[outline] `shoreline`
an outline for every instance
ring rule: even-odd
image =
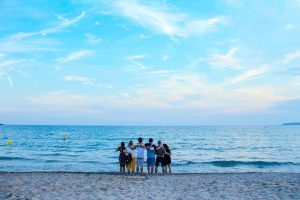
[[[121,176],[119,172],[98,172],[70,171],[22,171],[18,172],[8,171],[0,171],[0,175],[5,174],[53,174],[76,174],[105,175],[119,175]],[[221,175],[240,174],[292,174],[299,175],[300,177],[300,172],[211,172],[205,173],[207,172],[199,173],[192,173],[194,172],[188,173],[175,173],[177,172],[169,174],[170,173],[164,173],[166,174],[161,173],[155,174],[156,173],[150,174],[154,176],[157,175],[167,176],[178,175]],[[129,173],[125,172],[124,176],[132,176],[136,175],[143,176],[148,176],[148,172],[144,170],[143,174]]]
[[[114,199],[131,198],[135,199],[144,198],[189,199],[300,199],[300,173],[257,172],[237,173],[192,173],[188,174],[184,173],[149,175],[145,173],[141,175],[132,174],[123,176],[113,172],[33,172],[0,172],[0,199]]]

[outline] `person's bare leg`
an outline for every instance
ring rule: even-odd
[[[149,175],[150,173],[150,166],[147,166],[147,169]]]
[[[129,163],[126,168],[127,168],[127,171],[129,175],[130,173],[131,163]]]
[[[143,167],[141,167],[140,172],[141,170],[141,175],[143,172]]]
[[[156,166],[155,168],[155,172],[157,175],[158,171],[158,166]]]
[[[154,170],[154,166],[151,166],[151,174],[153,174]]]
[[[136,167],[136,172],[139,173],[139,167]]]
[[[171,170],[171,165],[170,164],[168,165],[169,171],[170,175],[172,173]]]

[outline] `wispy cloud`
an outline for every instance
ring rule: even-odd
[[[289,31],[289,30],[293,30],[296,26],[295,24],[287,24],[285,27],[285,29]]]
[[[208,63],[214,67],[214,68],[221,69],[226,68],[237,69],[241,69],[240,61],[235,57],[236,53],[238,50],[238,48],[232,48],[225,54],[214,54],[208,57]]]
[[[0,68],[13,65],[18,64],[24,62],[24,60],[22,59],[18,59],[20,60],[8,60],[1,62],[0,63]]]
[[[78,82],[82,84],[83,85],[89,86],[100,87],[109,89],[114,87],[113,85],[109,84],[102,84],[96,83],[94,79],[88,77],[75,75],[68,75],[63,77],[63,78],[65,81],[74,82]]]
[[[65,63],[73,61],[86,57],[93,55],[94,51],[89,50],[85,49],[82,49],[82,50],[74,52],[71,53],[64,57],[60,57],[56,59],[56,61],[61,63]]]
[[[171,57],[167,55],[163,55],[165,56],[162,56],[162,60],[165,61],[166,61]]]
[[[167,35],[173,38],[176,37],[186,37],[190,35],[195,34],[206,32],[214,31],[218,25],[224,22],[224,17],[217,17],[206,19],[194,19],[184,14],[168,10],[165,6],[150,4],[141,3],[137,0],[130,0],[126,1],[118,0],[114,2],[114,8],[123,16],[141,25],[146,28],[151,30],[158,34],[162,34]]]
[[[22,52],[26,53],[35,51],[36,52],[52,51],[57,51],[57,47],[61,44],[58,40],[54,39],[40,38],[33,38],[29,40],[17,40],[9,38],[5,38],[7,39],[0,39],[0,51],[7,53],[17,53]]]
[[[127,56],[126,59],[133,63],[141,69],[143,70],[146,69],[146,66],[140,62],[138,61],[141,59],[146,57],[146,55],[142,54],[137,54],[139,55],[135,55]]]
[[[283,60],[283,64],[286,64],[294,60],[299,58],[300,56],[300,50],[296,51],[291,53],[289,53],[285,55]]]
[[[263,74],[267,72],[269,69],[269,67],[267,66],[261,66],[261,67],[251,70],[249,70],[232,79],[233,80],[228,81],[229,84],[234,84],[244,81],[248,80]]]
[[[104,40],[101,39],[103,38],[101,38],[89,33],[87,33],[85,34],[86,40],[86,42],[91,45],[97,45]]]
[[[15,34],[10,37],[13,39],[21,39],[30,37],[34,36],[39,35],[45,36],[46,35],[63,31],[66,28],[72,25],[73,25],[83,18],[85,15],[85,11],[82,11],[80,15],[72,19],[69,19],[59,16],[58,17],[60,21],[60,22],[58,25],[51,28],[47,28],[39,31],[33,32],[22,32]]]
[[[1,71],[0,72],[0,77],[2,77],[6,78],[10,86],[13,87],[14,86],[14,82],[11,76],[5,72]]]
[[[70,76],[66,76],[62,77],[65,79],[63,80],[70,81],[76,81],[82,83],[84,85],[94,85],[94,81],[90,78],[81,76],[73,75],[68,75]]]

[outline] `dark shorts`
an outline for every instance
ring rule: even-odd
[[[126,163],[125,157],[126,159],[126,154],[125,153],[121,153],[119,156],[119,159],[120,167],[125,167]]]
[[[165,166],[164,158],[162,157],[157,157],[156,160],[156,166],[160,166],[158,165],[161,164],[161,166]]]
[[[171,164],[171,160],[167,159],[169,160],[164,160],[164,165],[170,165]]]
[[[171,158],[166,156],[164,158],[164,164],[166,165],[170,165],[171,163]]]
[[[148,167],[152,166],[151,167],[154,166],[155,166],[155,158],[147,158],[147,166],[150,166]]]

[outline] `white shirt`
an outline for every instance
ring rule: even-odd
[[[136,149],[132,150],[129,146],[127,149],[127,151],[132,154],[130,155],[133,157],[137,157],[137,153]]]
[[[137,154],[137,158],[144,158],[144,149],[145,148],[138,146],[136,150]]]

